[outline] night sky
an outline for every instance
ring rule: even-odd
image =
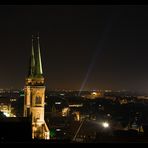
[[[46,87],[49,89],[74,89],[78,90],[80,89],[84,90],[93,89],[106,89],[121,90],[148,91],[148,6],[136,5],[135,6],[129,5],[84,5],[38,5],[34,6],[28,5],[24,6],[6,5],[0,5],[0,65],[1,69],[0,74],[0,88],[23,88],[25,84],[25,79],[27,75],[29,64],[29,59],[31,52],[31,38],[32,34],[40,33],[40,40],[44,75]]]

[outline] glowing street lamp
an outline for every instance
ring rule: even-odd
[[[109,123],[107,122],[103,122],[102,125],[104,128],[108,128],[109,127]]]

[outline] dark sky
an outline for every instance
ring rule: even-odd
[[[24,6],[6,5],[0,5],[0,65],[1,69],[0,74],[0,88],[23,88],[25,83],[25,78],[27,75],[29,63],[29,58],[31,51],[31,35],[40,32],[40,40],[43,66],[43,70],[47,88],[52,89],[58,88],[59,89],[75,89],[79,90],[81,88],[82,90],[89,89],[110,89],[117,90],[122,89],[131,90],[148,91],[148,6],[136,5],[135,6],[129,5],[83,5],[38,5],[34,6],[28,5]]]

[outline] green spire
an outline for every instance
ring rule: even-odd
[[[32,48],[31,53],[30,62],[29,75],[28,73],[29,77],[33,77],[34,76],[35,68],[35,60],[34,53],[33,40],[33,35],[32,38]]]
[[[41,55],[40,48],[39,37],[39,33],[37,38],[38,42],[38,46],[36,58],[36,63],[35,67],[36,65],[35,69],[36,67],[35,71],[36,77],[42,77],[43,73],[42,68]]]

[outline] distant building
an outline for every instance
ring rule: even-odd
[[[0,98],[0,111],[4,113],[2,114],[4,114],[8,117],[15,117],[14,112],[13,114],[14,108],[12,106],[12,101],[16,100],[15,101],[17,100],[15,99],[5,98],[4,96],[4,98]]]
[[[44,113],[45,107],[44,109],[45,101],[45,90],[43,73],[42,68],[42,64],[41,57],[39,39],[39,35],[37,38],[38,43],[36,52],[34,54],[33,38],[32,41],[32,50],[30,62],[30,66],[28,75],[26,79],[26,85],[24,89],[25,98],[23,99],[25,100],[24,105],[24,116],[26,117],[30,117],[31,115],[32,121],[32,138],[35,139],[49,139],[49,130],[44,119]]]
[[[137,96],[137,99],[147,99],[148,101],[148,96]]]
[[[88,94],[86,94],[82,96],[83,98],[92,99],[100,98],[104,97],[104,93],[99,91],[93,91]]]

